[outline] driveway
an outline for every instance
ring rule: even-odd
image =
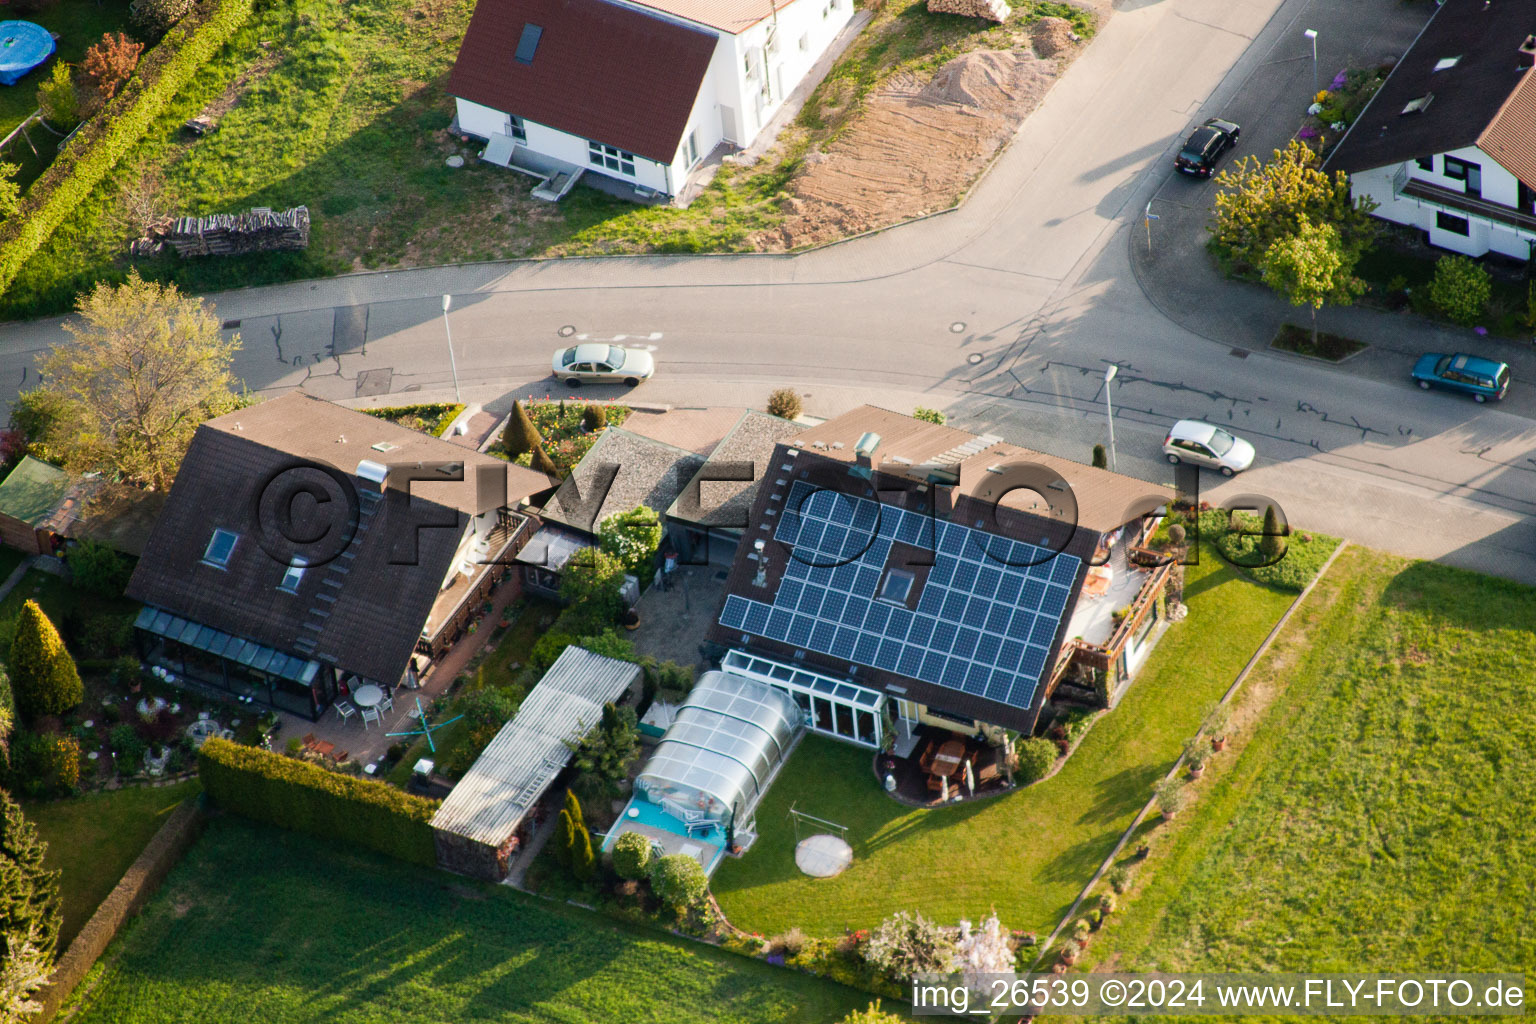
[[[1302,526],[1342,533],[1362,543],[1536,581],[1536,426],[1518,396],[1494,410],[1410,389],[1404,381],[1255,350],[1231,334],[1232,321],[1274,326],[1275,308],[1255,289],[1209,325],[1175,323],[1138,286],[1130,255],[1146,202],[1165,187],[1173,149],[1200,113],[1222,106],[1270,63],[1285,66],[1252,85],[1257,91],[1302,90],[1275,109],[1303,106],[1311,75],[1292,57],[1302,24],[1323,26],[1324,68],[1337,63],[1328,41],[1398,8],[1395,0],[1124,0],[1113,19],[1052,91],[962,210],[805,255],[533,261],[351,276],[212,296],[221,316],[237,323],[244,342],[235,370],[256,390],[297,387],[333,400],[390,392],[421,398],[453,393],[439,295],[453,294],[452,330],[462,395],[493,406],[548,391],[548,354],[567,337],[643,339],[656,347],[661,370],[639,397],[687,405],[761,402],[770,388],[787,384],[807,393],[807,412],[826,416],[863,400],[905,410],[918,403],[948,407],[962,426],[995,430],[1035,448],[1086,461],[1091,444],[1104,439],[1103,368],[1121,366],[1113,393],[1119,468],[1157,481],[1172,477],[1156,450],[1166,424],[1184,415],[1229,423],[1259,446],[1259,467],[1219,491],[1263,488]],[[31,380],[33,356],[61,337],[59,321],[9,326],[0,333],[0,369],[15,385]],[[1247,111],[1257,145],[1278,128]]]

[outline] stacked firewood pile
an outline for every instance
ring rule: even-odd
[[[927,10],[934,13],[943,13],[982,18],[1001,23],[1007,20],[1011,13],[1011,7],[1003,0],[928,0]]]
[[[154,238],[172,248],[182,257],[206,255],[230,255],[269,251],[305,249],[308,245],[310,222],[308,207],[301,206],[276,213],[268,208],[255,208],[242,214],[218,214],[200,217],[180,217],[164,221],[152,230]]]

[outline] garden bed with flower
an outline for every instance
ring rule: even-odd
[[[1339,71],[1327,87],[1317,93],[1307,111],[1308,118],[1296,134],[1297,138],[1318,140],[1323,155],[1340,140],[1384,82],[1393,67],[1390,62],[1367,68],[1350,68]]]
[[[364,408],[359,411],[413,430],[440,438],[465,408],[462,403],[432,403],[396,407]]]
[[[562,400],[528,401],[521,404],[543,440],[543,446],[560,475],[563,479],[582,459],[601,433],[601,429],[592,429],[583,420],[588,403]],[[628,406],[615,403],[593,403],[601,406],[608,426],[621,426],[632,411]],[[508,459],[505,438],[498,438],[487,451],[492,456]],[[531,464],[531,453],[524,453],[509,461],[526,466]]]

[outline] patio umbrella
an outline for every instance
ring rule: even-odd
[[[972,761],[968,758],[965,762],[965,781],[969,795],[974,795],[975,785],[975,776]]]
[[[946,777],[941,777],[940,803],[948,802],[950,798],[948,781]]]

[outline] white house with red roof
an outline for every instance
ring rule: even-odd
[[[504,0],[479,0],[447,86],[457,105],[456,130],[486,140],[485,160],[544,177],[534,195],[557,200],[583,174],[597,174],[632,187],[639,198],[677,195],[716,148],[748,147],[853,18],[853,0]]]

